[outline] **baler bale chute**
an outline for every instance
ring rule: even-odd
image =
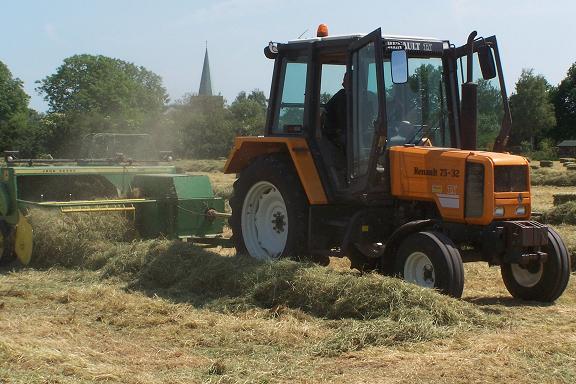
[[[222,238],[225,217],[224,200],[214,195],[208,176],[179,174],[175,166],[162,164],[158,162],[137,162],[120,157],[111,159],[83,159],[79,160],[63,159],[15,159],[15,152],[5,154],[6,164],[1,166],[0,189],[0,263],[9,261],[17,257],[24,265],[31,261],[33,236],[32,229],[25,216],[32,209],[57,210],[63,214],[84,213],[123,212],[133,219],[135,227],[143,238],[162,237],[211,243]]]

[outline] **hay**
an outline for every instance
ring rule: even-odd
[[[103,277],[122,278],[132,289],[221,312],[235,312],[263,308],[270,309],[285,307],[301,311],[329,321],[347,319],[334,325],[334,335],[323,343],[314,347],[314,353],[329,355],[362,348],[369,345],[385,345],[402,342],[427,340],[448,335],[459,329],[491,324],[492,319],[472,305],[404,282],[400,280],[375,274],[359,276],[350,272],[341,272],[307,263],[284,260],[273,263],[260,262],[245,256],[225,257],[190,244],[165,240],[134,240],[133,232],[126,219],[84,215],[80,217],[63,216],[54,212],[34,211],[30,216],[36,238],[33,257],[36,265],[46,266],[53,264],[100,271]]]
[[[541,218],[541,222],[549,224],[576,224],[576,201],[570,201],[560,204],[544,212]]]
[[[540,166],[543,167],[552,167],[553,165],[553,161],[549,160],[541,160],[540,162]]]
[[[559,193],[557,194],[553,194],[553,205],[556,206],[563,204],[570,201],[575,201],[576,199],[576,193]]]
[[[136,238],[136,231],[125,215],[118,213],[106,213],[94,214],[82,213],[62,214],[57,211],[35,209],[30,212],[28,218],[34,229],[33,263],[37,266],[45,266],[60,265],[69,267],[74,266],[90,267],[99,257],[101,253],[107,251],[115,242],[130,241]]]
[[[531,181],[532,185],[539,185],[562,186],[576,186],[576,173],[572,172],[568,172],[563,169],[559,169],[541,168],[532,171],[531,176]]]
[[[199,159],[195,160],[191,159],[187,159],[185,160],[180,160],[175,162],[176,166],[186,172],[222,172],[227,159]]]

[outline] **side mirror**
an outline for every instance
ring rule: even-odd
[[[494,59],[491,48],[487,45],[484,45],[478,48],[478,56],[482,74],[483,79],[487,80],[495,78],[497,74]]]
[[[408,61],[406,51],[403,49],[399,50],[395,50],[391,51],[391,70],[392,82],[395,84],[405,84],[408,80]]]

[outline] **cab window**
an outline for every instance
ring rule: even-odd
[[[451,147],[450,137],[443,71],[442,58],[419,58],[413,57],[408,59],[408,82],[400,84],[394,84],[391,79],[390,60],[386,59],[384,63],[384,72],[386,88],[386,101],[388,130],[387,134],[388,138],[387,145],[391,146],[409,144],[423,144],[428,143],[436,146]]]
[[[278,134],[285,134],[298,133],[302,132],[304,117],[304,107],[307,72],[307,64],[304,58],[299,59],[284,59],[282,64],[281,81],[279,89],[280,95],[278,95],[277,100],[281,100],[277,107],[272,132]]]

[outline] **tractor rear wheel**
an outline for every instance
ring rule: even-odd
[[[5,222],[0,220],[0,265],[5,265],[15,260],[16,256],[14,249],[14,237],[13,228]]]
[[[524,266],[512,263],[505,263],[501,265],[501,272],[504,283],[507,289],[513,297],[525,300],[531,300],[545,302],[553,302],[562,294],[567,286],[570,274],[570,259],[568,251],[563,241],[556,231],[549,227],[548,230],[548,245],[543,249],[547,254],[547,260],[543,263],[534,262]]]
[[[238,253],[248,253],[251,257],[262,260],[272,260],[284,257],[298,257],[307,251],[308,207],[308,201],[296,172],[288,156],[273,155],[255,160],[252,164],[242,171],[239,177],[234,184],[233,194],[230,200],[232,215],[229,221],[233,234],[233,240]]]
[[[427,231],[410,234],[402,242],[398,250],[395,262],[395,274],[407,281],[423,287],[434,288],[445,294],[458,298],[462,296],[464,281],[464,271],[461,257],[458,250],[450,239],[441,233],[433,231]]]

